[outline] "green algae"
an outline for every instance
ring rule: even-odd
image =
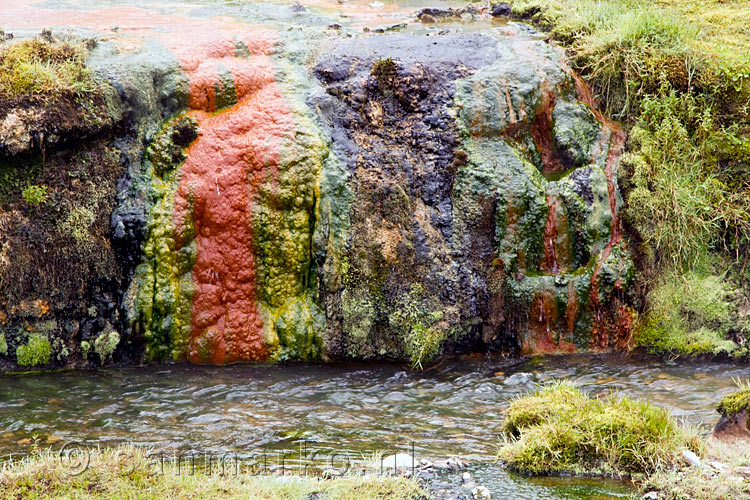
[[[166,121],[146,151],[145,173],[150,182],[146,189],[152,205],[149,215],[146,240],[143,246],[143,261],[136,268],[129,294],[132,322],[142,326],[146,345],[146,354],[149,359],[161,359],[168,357],[176,360],[184,358],[190,334],[190,317],[193,291],[192,269],[196,256],[196,246],[191,237],[196,229],[188,222],[179,236],[181,240],[190,242],[178,250],[177,237],[172,220],[175,194],[179,183],[178,167],[185,157],[183,152],[176,154],[177,148],[172,141],[174,127],[182,117],[176,117]]]

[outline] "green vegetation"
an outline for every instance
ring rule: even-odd
[[[29,339],[27,344],[18,347],[16,353],[17,361],[20,366],[33,367],[45,365],[49,363],[52,352],[50,341],[46,335],[38,334],[32,334]]]
[[[617,476],[634,473],[648,473],[675,462],[677,456],[684,448],[699,449],[701,445],[691,431],[677,425],[667,410],[623,396],[611,395],[602,399],[591,398],[583,394],[570,383],[558,382],[539,389],[531,395],[515,400],[507,410],[503,431],[509,437],[499,450],[499,458],[513,469],[534,474],[563,473],[595,473]]]
[[[735,443],[723,443],[710,437],[707,441],[703,462],[707,463],[718,462],[726,466],[723,470],[718,470],[710,465],[704,467],[678,466],[661,470],[648,477],[638,485],[640,493],[658,492],[658,500],[712,500],[741,499],[750,498],[750,481],[745,480],[735,473],[736,468],[750,466],[750,449],[746,446],[739,446]]]
[[[722,353],[737,357],[746,355],[746,350],[726,338],[731,329],[738,327],[734,313],[732,301],[733,291],[729,288],[728,283],[716,275],[691,272],[682,275],[676,272],[668,272],[657,284],[649,296],[651,313],[639,327],[635,345],[641,346],[654,353],[667,353],[671,355],[717,355]]]
[[[8,349],[7,341],[4,333],[0,332],[0,355],[7,355]]]
[[[573,67],[588,80],[607,113],[627,122],[630,136],[621,175],[627,201],[623,217],[638,239],[639,267],[648,293],[645,314],[637,342],[655,352],[692,354],[727,350],[727,326],[717,326],[715,317],[702,317],[704,310],[692,309],[694,284],[703,281],[714,286],[715,296],[722,295],[720,309],[737,310],[729,295],[722,292],[739,286],[747,296],[750,274],[743,264],[750,246],[750,210],[746,202],[750,188],[745,172],[750,164],[750,49],[750,4],[749,0],[721,1],[673,0],[645,3],[634,0],[514,0],[513,14],[541,26],[566,47]],[[717,260],[729,261],[730,275],[717,275],[711,264]],[[692,273],[689,286],[672,283],[681,272]],[[665,308],[664,304],[677,304],[678,312]]]
[[[91,343],[87,341],[83,340],[80,345],[81,347],[81,355],[84,360],[87,358],[89,353],[91,349]]]
[[[716,410],[723,416],[728,417],[736,414],[744,410],[750,410],[750,383],[737,383],[739,390],[722,398]]]
[[[79,95],[96,90],[96,84],[90,71],[86,68],[85,63],[88,52],[86,45],[80,41],[72,39],[61,40],[53,37],[48,31],[38,37],[6,45],[0,47],[0,98],[13,98],[23,96],[53,96],[67,93]]]
[[[384,89],[392,86],[396,77],[397,69],[397,64],[392,58],[388,57],[388,58],[379,59],[374,62],[370,73],[376,78],[379,87]]]
[[[34,206],[37,206],[41,204],[46,203],[47,199],[47,189],[48,189],[46,185],[28,185],[22,190],[22,195],[27,204]]]
[[[108,358],[110,358],[116,349],[120,341],[120,336],[116,331],[112,330],[112,331],[103,333],[96,338],[94,342],[94,350],[99,356],[101,363],[104,364]]]
[[[411,285],[409,293],[402,300],[398,307],[389,317],[390,324],[399,329],[402,333],[404,347],[411,360],[412,364],[415,368],[422,369],[424,363],[431,361],[438,353],[449,332],[446,327],[437,324],[442,318],[442,313],[438,311],[427,311],[422,304],[423,289],[420,284],[416,283]]]
[[[339,479],[323,480],[311,477],[274,477],[255,475],[250,471],[222,475],[216,471],[212,474],[199,471],[189,474],[184,463],[180,472],[176,465],[165,462],[163,471],[148,458],[145,451],[132,447],[123,447],[115,449],[91,450],[89,467],[81,475],[72,475],[58,454],[51,451],[38,452],[28,459],[11,465],[6,463],[0,473],[0,499],[74,499],[83,500],[125,498],[133,500],[163,498],[178,500],[212,500],[218,498],[240,498],[250,500],[302,500],[316,498],[322,500],[347,500],[352,499],[371,500],[388,498],[395,500],[426,499],[427,495],[416,482],[400,477],[383,476],[345,477]]]

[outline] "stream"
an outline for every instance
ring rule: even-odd
[[[582,354],[511,361],[488,357],[451,360],[419,374],[399,365],[367,365],[259,364],[205,367],[184,364],[125,368],[81,373],[74,371],[28,376],[2,376],[0,395],[0,454],[26,454],[35,438],[38,446],[59,449],[67,442],[106,446],[128,442],[166,454],[214,454],[235,453],[244,459],[268,455],[270,462],[286,453],[289,464],[298,460],[300,444],[330,466],[369,457],[375,452],[386,454],[414,451],[417,459],[441,460],[454,455],[467,459],[477,481],[491,489],[494,498],[543,499],[598,499],[627,497],[632,491],[626,483],[599,479],[561,478],[530,478],[510,473],[494,463],[503,411],[514,397],[526,393],[537,384],[556,379],[570,379],[591,395],[614,391],[649,400],[672,411],[674,416],[709,430],[717,418],[714,408],[722,396],[733,391],[735,378],[746,376],[745,368],[721,363],[672,363],[631,359],[616,355]],[[441,478],[446,484],[460,484],[460,474],[454,472]]]

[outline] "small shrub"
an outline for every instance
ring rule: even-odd
[[[651,472],[673,463],[681,450],[687,447],[699,451],[700,443],[692,432],[677,425],[666,410],[647,403],[613,395],[600,399],[589,398],[569,383],[558,382],[539,389],[531,395],[517,399],[508,408],[502,430],[509,437],[499,450],[499,457],[513,469],[534,474],[565,473],[595,473],[609,475]]]
[[[442,318],[442,313],[438,311],[429,311],[423,299],[424,290],[420,284],[412,284],[409,291],[399,302],[395,311],[389,316],[389,324],[400,331],[404,347],[411,360],[413,367],[421,369],[424,363],[431,361],[438,353],[443,343],[450,333],[445,326],[437,324]]]
[[[37,206],[46,203],[48,195],[47,192],[48,189],[46,185],[28,185],[22,190],[22,195],[27,204],[33,206]]]
[[[18,347],[16,353],[17,361],[20,366],[33,367],[45,365],[49,363],[52,352],[50,341],[46,336],[39,334],[32,334],[27,344]]]

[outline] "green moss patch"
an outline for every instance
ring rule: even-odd
[[[674,462],[678,453],[685,448],[698,448],[699,444],[688,431],[677,425],[667,410],[648,403],[614,395],[599,399],[588,397],[568,382],[558,382],[540,389],[531,395],[515,400],[508,408],[502,430],[509,438],[499,450],[499,458],[513,469],[533,474],[568,473],[616,475],[651,472]]]
[[[49,363],[52,352],[52,348],[49,340],[47,336],[39,334],[32,334],[27,344],[18,347],[16,353],[17,361],[20,366],[32,367],[45,365]]]
[[[750,410],[750,388],[741,390],[726,396],[721,400],[717,408],[717,410],[722,416],[729,417],[738,413],[744,410]]]
[[[649,295],[650,313],[638,328],[635,337],[636,344],[655,354],[684,355],[692,356],[725,354],[736,357],[744,356],[747,352],[733,341],[728,339],[730,331],[742,328],[742,323],[735,316],[732,300],[734,293],[720,276],[708,273],[690,272],[686,274],[670,273],[662,280],[657,283]]]

